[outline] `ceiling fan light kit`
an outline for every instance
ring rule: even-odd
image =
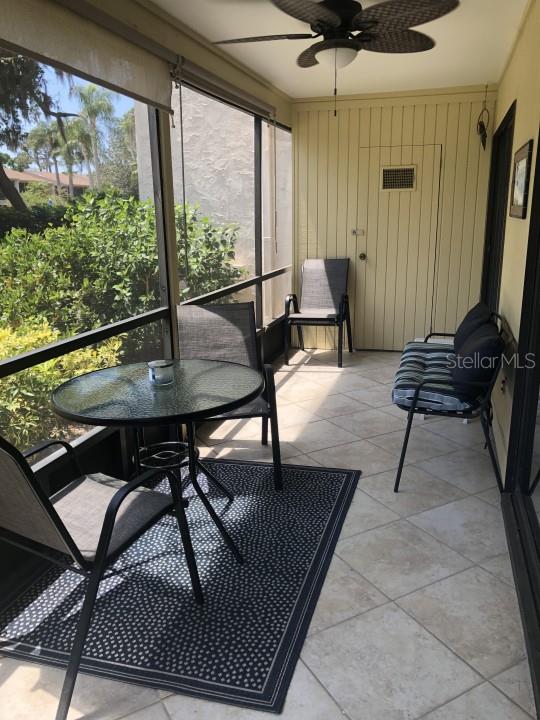
[[[335,68],[342,69],[354,61],[356,58],[358,51],[357,49],[348,47],[338,47],[334,48],[328,48],[320,50],[315,55],[318,63],[322,65],[333,69]]]
[[[358,0],[324,0],[317,2],[310,0],[270,0],[276,7],[292,17],[308,24],[313,34],[300,33],[232,39],[221,41],[215,44],[234,44],[285,40],[318,39],[298,56],[297,63],[302,69],[320,65],[331,67],[336,72],[352,63],[360,50],[382,53],[414,53],[427,51],[435,47],[435,41],[426,34],[409,29],[433,21],[449,13],[459,6],[459,0],[385,0],[365,9]]]

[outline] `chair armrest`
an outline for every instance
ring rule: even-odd
[[[67,441],[59,440],[49,440],[38,444],[27,450],[22,453],[26,459],[54,445],[59,445],[65,449],[72,463],[76,470],[78,475],[82,476],[84,474],[80,465],[75,449]]]
[[[285,317],[288,317],[290,313],[290,308],[291,302],[293,305],[293,311],[298,314],[299,310],[298,301],[296,294],[290,294],[286,296],[285,303]]]
[[[151,469],[131,480],[127,482],[120,488],[116,492],[111,499],[107,507],[95,557],[95,563],[101,562],[105,559],[107,551],[113,531],[117,513],[121,505],[128,496],[128,495],[142,486],[152,477],[165,471],[157,469]]]
[[[424,340],[424,342],[428,342],[429,338],[437,336],[438,337],[446,337],[450,338],[451,337],[455,337],[455,333],[434,332],[432,332],[426,336]]]

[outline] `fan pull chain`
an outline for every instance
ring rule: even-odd
[[[335,48],[335,56],[334,79],[334,117],[337,117],[337,48]]]

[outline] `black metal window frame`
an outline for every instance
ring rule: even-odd
[[[101,341],[158,321],[162,321],[162,335],[165,354],[174,355],[172,322],[174,317],[172,288],[169,281],[171,265],[176,266],[176,258],[169,257],[169,246],[166,241],[165,218],[170,209],[166,207],[165,199],[162,154],[159,127],[161,122],[169,121],[166,114],[148,106],[150,146],[153,177],[156,220],[156,237],[158,249],[160,299],[161,304],[158,308],[96,328],[27,352],[17,356],[0,360],[0,379],[41,364],[47,361],[95,344]],[[256,290],[255,302],[257,327],[260,332],[264,331],[262,319],[262,289],[265,282],[291,271],[292,264],[264,273],[262,271],[262,118],[244,110],[254,117],[255,181],[255,275],[238,283],[187,300],[182,304],[207,304],[234,294],[244,289],[254,286]],[[290,132],[291,128],[278,124],[280,128]],[[281,320],[277,318],[266,326],[268,327]]]
[[[531,352],[536,362],[534,368],[517,368],[515,379],[504,491],[501,504],[522,621],[536,707],[540,712],[540,525],[532,499],[531,471],[536,427],[535,423],[540,391],[540,325],[537,320],[540,307],[540,155],[536,161],[525,273],[517,356],[523,360]]]

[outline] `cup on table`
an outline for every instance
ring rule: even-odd
[[[174,378],[174,366],[172,360],[155,360],[147,363],[150,382],[155,385],[166,385],[172,383]]]

